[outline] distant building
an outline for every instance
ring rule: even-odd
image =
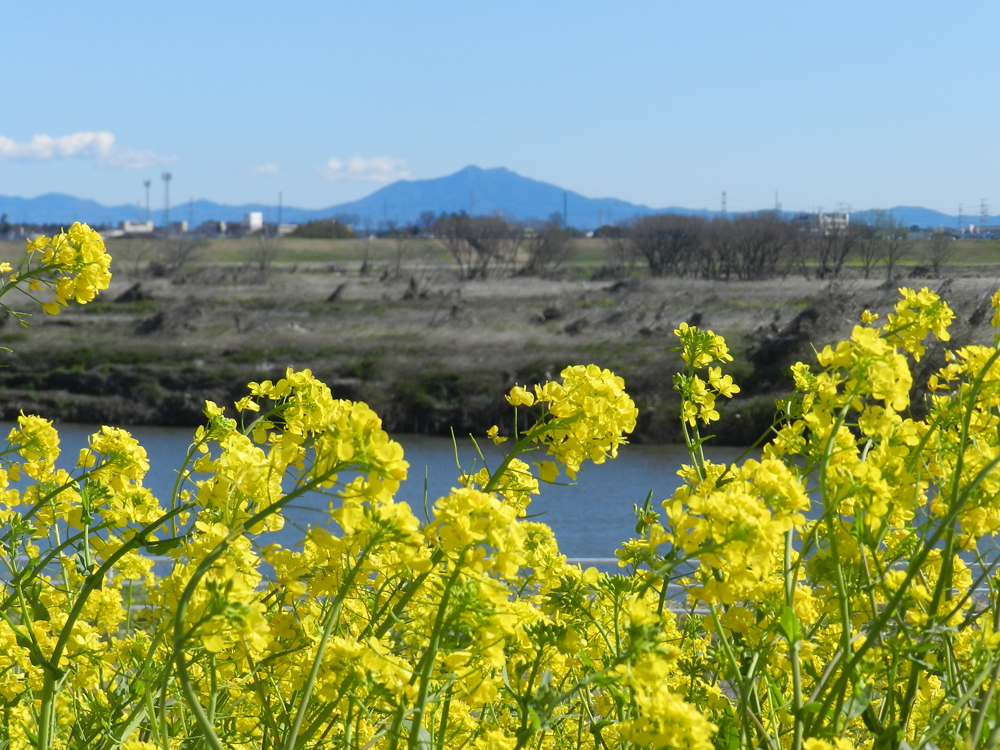
[[[140,235],[145,234],[152,235],[154,231],[154,222],[150,221],[138,222],[125,220],[120,223],[120,228],[123,234],[132,235]]]
[[[180,220],[182,221],[171,222],[170,227],[170,233],[180,233],[182,234],[187,233],[189,228],[188,221],[184,220]]]
[[[242,221],[242,226],[247,233],[254,233],[262,230],[264,225],[263,214],[262,212],[250,212],[245,214]]]
[[[278,237],[289,235],[296,230],[299,224],[278,224],[277,227],[277,235]]]
[[[850,214],[845,212],[827,214],[817,213],[817,229],[819,233],[825,236],[846,233],[850,222]]]

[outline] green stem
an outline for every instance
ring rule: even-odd
[[[801,750],[803,741],[802,692],[800,653],[800,645],[798,641],[788,638],[788,645],[792,669],[793,689],[793,702],[792,706],[793,726],[793,735],[792,750]],[[792,565],[792,537],[793,531],[789,530],[785,536],[784,564],[786,605],[794,612],[794,606],[795,580]]]
[[[339,620],[340,610],[355,577],[370,553],[371,549],[378,544],[378,539],[373,539],[369,546],[364,549],[355,564],[344,578],[327,615],[327,621],[307,680],[302,690],[298,708],[285,744],[285,750],[299,750],[306,738],[298,738],[305,718],[322,662],[323,656],[334,628]]]
[[[421,674],[417,700],[410,722],[408,745],[409,750],[416,750],[418,743],[419,733],[425,713],[430,682],[440,641],[442,627],[446,615],[452,589],[457,581],[462,569],[463,554],[456,563],[454,570],[445,585],[432,629],[429,643],[423,658],[423,668]]]

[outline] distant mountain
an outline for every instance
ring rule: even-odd
[[[402,224],[414,221],[425,211],[439,213],[464,212],[474,215],[502,214],[508,218],[522,221],[547,219],[555,214],[561,217],[565,208],[569,224],[580,229],[592,229],[602,224],[612,224],[643,215],[666,213],[715,217],[720,212],[676,207],[656,209],[611,198],[590,198],[554,185],[524,177],[504,168],[482,169],[471,165],[449,176],[425,180],[402,180],[384,187],[360,200],[320,209],[307,209],[285,206],[280,211],[281,222],[300,223],[315,219],[337,217],[365,229],[375,229],[387,220]],[[13,223],[66,224],[82,220],[92,224],[117,225],[120,221],[144,218],[145,209],[132,205],[105,206],[94,201],[53,193],[30,199],[0,196],[0,211]],[[207,220],[237,222],[248,212],[262,212],[267,222],[279,221],[279,209],[276,205],[248,204],[233,206],[199,200],[172,205],[170,212],[171,221],[186,220],[194,227]],[[889,210],[900,224],[924,227],[958,226],[956,217],[919,207],[900,206]],[[160,226],[166,221],[163,209],[152,210],[152,219]],[[860,211],[851,216],[861,220],[872,220],[874,211]],[[963,224],[978,222],[978,217],[965,217]],[[990,217],[989,224],[1000,223],[1000,217]]]
[[[561,218],[565,209],[569,225],[589,230],[603,224],[614,223],[638,216],[666,211],[687,214],[704,212],[678,208],[656,209],[611,198],[593,199],[551,184],[524,177],[504,168],[483,169],[471,166],[449,176],[425,180],[402,180],[380,189],[363,199],[334,207],[327,212],[357,216],[362,225],[375,225],[383,219],[404,222],[417,219],[422,211],[440,213],[465,212],[471,215],[489,215],[499,213],[516,220],[545,220],[557,213]]]
[[[979,225],[981,221],[981,215],[964,215],[961,220],[957,217],[921,207],[905,206],[898,206],[883,212],[890,215],[893,220],[904,226],[918,226],[922,228],[932,228],[943,227],[948,228],[967,227],[971,224]],[[877,212],[873,210],[855,212],[851,214],[852,220],[871,222],[875,221],[877,217]],[[994,225],[1000,222],[1000,216],[987,217],[987,224]]]
[[[32,199],[16,197],[0,196],[0,214],[5,214],[11,223],[54,224],[68,224],[78,220],[95,225],[116,225],[125,220],[138,221],[145,219],[145,208],[133,205],[105,206],[94,201],[61,194],[54,193],[42,195]],[[219,221],[238,222],[249,212],[262,212],[268,221],[277,221],[279,208],[262,204],[226,205],[204,200],[198,200],[171,206],[169,217],[171,221],[188,220],[194,227],[205,221]],[[282,211],[282,221],[295,223],[327,215],[327,210],[311,210],[288,207]],[[166,213],[162,208],[151,210],[151,218],[158,225],[165,223]]]

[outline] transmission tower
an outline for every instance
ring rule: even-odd
[[[726,219],[727,209],[727,195],[726,191],[722,191],[721,198],[721,217]]]
[[[149,221],[151,216],[150,205],[150,194],[151,180],[147,179],[144,183],[146,198],[146,211],[145,220]]]
[[[958,208],[957,225],[960,230],[962,228],[963,220],[963,205],[959,204]]]
[[[981,207],[980,222],[981,226],[986,226],[989,222],[989,211],[987,202],[985,198],[981,200]]]
[[[169,183],[172,178],[172,174],[168,172],[164,172],[161,177],[164,182],[165,190],[165,222],[166,232],[169,236],[170,230],[170,223],[169,212],[170,208],[169,193]]]

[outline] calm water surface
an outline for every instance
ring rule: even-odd
[[[599,466],[588,463],[579,475],[575,486],[543,485],[529,508],[530,515],[552,527],[563,553],[571,559],[608,569],[616,547],[634,534],[635,517],[631,506],[642,503],[651,489],[656,508],[680,484],[675,471],[689,460],[683,446],[671,445],[650,446],[628,445],[621,447],[618,458]],[[447,438],[406,435],[393,437],[402,443],[410,468],[409,477],[396,497],[409,503],[418,515],[422,514],[425,470],[429,505],[457,485],[458,474],[453,443]],[[151,466],[145,482],[162,501],[169,496],[194,432],[192,428],[134,427],[131,432],[147,450]],[[326,525],[329,498],[316,494],[285,510],[286,526],[276,540],[289,547],[294,544],[308,525]],[[95,427],[91,425],[57,424],[62,442],[62,459],[59,463],[69,469]],[[459,442],[459,460],[463,469],[479,469],[482,465],[469,439]],[[705,451],[716,462],[734,461],[742,449],[721,447]],[[485,440],[491,451],[482,446],[491,468],[498,464],[499,452]],[[2,425],[4,436],[11,425]]]

